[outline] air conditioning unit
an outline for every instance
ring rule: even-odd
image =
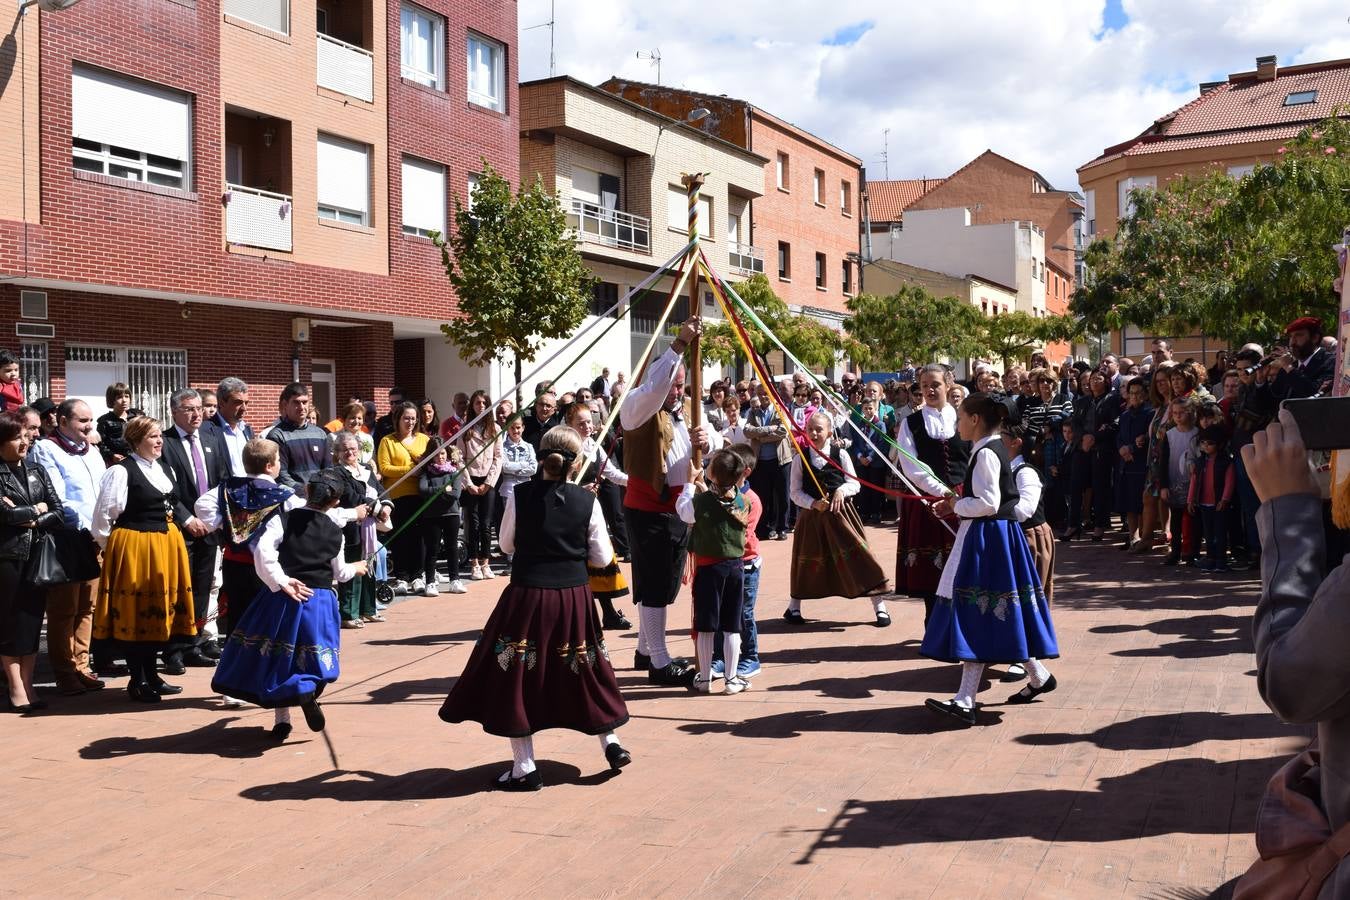
[[[51,339],[55,337],[55,326],[48,324],[41,324],[21,322],[15,324],[16,337],[30,339]]]
[[[31,291],[25,290],[20,292],[20,317],[27,319],[40,319],[44,320],[48,318],[48,294],[44,291]]]

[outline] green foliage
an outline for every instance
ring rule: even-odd
[[[583,321],[595,281],[582,260],[565,213],[555,196],[546,192],[538,179],[513,195],[509,182],[485,163],[469,210],[455,197],[455,228],[448,241],[436,236],[443,263],[458,296],[460,317],[441,326],[448,342],[455,344],[462,360],[480,366],[511,353],[516,364],[532,361],[546,341],[569,337]]]
[[[1083,335],[1082,321],[1076,317],[1067,315],[1038,318],[1023,311],[984,318],[976,338],[981,349],[974,355],[1001,359],[1005,371],[1015,361],[1024,363],[1029,359],[1031,350],[1037,346],[1061,341],[1072,342]]]
[[[927,363],[943,357],[962,358],[977,355],[983,348],[980,341],[984,317],[968,302],[952,297],[936,298],[920,285],[906,285],[890,296],[860,294],[846,301],[851,316],[845,323],[845,329],[853,339],[852,357],[861,364],[875,370],[893,370],[902,368],[906,359]]]
[[[811,368],[825,368],[832,363],[837,352],[843,347],[841,334],[809,316],[792,313],[785,302],[778,297],[764,274],[757,274],[744,282],[732,286],[736,292],[791,353]],[[741,357],[739,344],[730,323],[723,321],[705,321],[701,345],[703,357],[707,360],[727,365],[735,365]],[[759,355],[765,356],[778,347],[746,317],[741,315],[751,345]]]
[[[1332,322],[1339,305],[1332,286],[1338,274],[1333,246],[1350,220],[1350,123],[1334,117],[1303,132],[1279,151],[1273,164],[1262,165],[1238,181],[1219,170],[1177,178],[1158,191],[1135,191],[1135,208],[1112,240],[1095,240],[1086,251],[1089,281],[1077,291],[1070,306],[1092,332],[1134,325],[1155,333],[1182,334],[1196,329],[1234,344],[1274,338],[1286,322],[1301,315],[1315,315]]]

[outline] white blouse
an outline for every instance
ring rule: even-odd
[[[909,415],[900,420],[896,442],[905,453],[897,453],[899,464],[904,474],[921,492],[933,496],[943,496],[951,493],[951,488],[937,479],[915,461],[918,456],[916,445],[909,426]],[[936,440],[950,440],[956,436],[957,409],[949,404],[939,410],[925,404],[920,409],[923,425],[929,437]]]
[[[588,523],[588,562],[595,567],[603,567],[608,565],[615,556],[599,503],[593,501],[590,519]],[[516,509],[515,504],[516,494],[513,492],[507,496],[499,533],[499,544],[502,551],[507,554],[512,554],[516,551],[515,528]]]
[[[790,473],[789,495],[792,502],[804,509],[809,509],[816,500],[803,490],[803,483],[806,476],[802,469],[803,464],[802,457],[799,453],[793,457]],[[847,497],[858,494],[861,486],[856,479],[856,472],[850,455],[842,451],[839,455],[839,465],[846,475],[845,481],[835,492],[838,496]],[[810,455],[812,466],[818,470],[829,468],[826,456],[808,444],[804,451]]]
[[[282,584],[290,580],[290,576],[284,571],[279,561],[279,547],[284,535],[283,516],[276,515],[271,517],[265,526],[254,550],[254,565],[256,574],[271,591],[279,591]],[[354,564],[345,562],[343,547],[331,562],[333,577],[336,582],[348,582],[356,575]],[[339,528],[344,524],[331,514],[337,510],[325,513]]]
[[[101,547],[105,547],[116,520],[126,508],[128,494],[128,471],[123,465],[114,465],[107,468],[101,480],[92,523],[91,532]],[[151,461],[133,453],[131,457],[139,466],[153,487],[166,493],[173,491],[174,483],[157,461]]]
[[[594,438],[588,437],[583,443],[581,450],[581,456],[588,460],[587,471],[593,471],[599,460],[600,470],[596,475],[621,487],[626,487],[628,483],[628,476],[613,463],[611,457],[607,454],[602,454],[598,445]]]
[[[1000,461],[996,453],[981,453],[982,449],[996,441],[1001,441],[1001,434],[991,434],[973,444],[971,456],[971,494],[957,500],[954,506],[954,513],[962,518],[980,518],[994,515],[1000,507]]]
[[[1033,466],[1024,467],[1019,472],[1019,467],[1024,465],[1025,459],[1020,455],[1011,460],[1010,466],[1014,473],[1014,479],[1019,495],[1019,499],[1013,511],[1016,522],[1023,523],[1034,515],[1040,503],[1043,488],[1040,478]]]

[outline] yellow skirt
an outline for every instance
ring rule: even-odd
[[[628,583],[618,563],[617,557],[613,557],[607,566],[600,568],[594,567],[588,564],[587,568],[590,588],[593,594],[598,597],[605,596],[611,598],[623,596],[629,593]]]
[[[94,638],[127,642],[166,642],[172,636],[196,635],[191,588],[190,563],[184,539],[175,524],[169,524],[167,532],[146,532],[114,527],[106,546],[94,617]]]

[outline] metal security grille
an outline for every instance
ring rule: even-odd
[[[171,393],[187,384],[187,353],[183,350],[171,350],[68,345],[66,349],[66,361],[115,365],[118,373],[117,380],[126,383],[132,392],[132,408],[164,421],[169,417],[168,398]]]
[[[46,342],[23,342],[21,346],[21,354],[20,373],[25,397],[30,401],[40,397],[50,396],[50,384],[48,346]]]

